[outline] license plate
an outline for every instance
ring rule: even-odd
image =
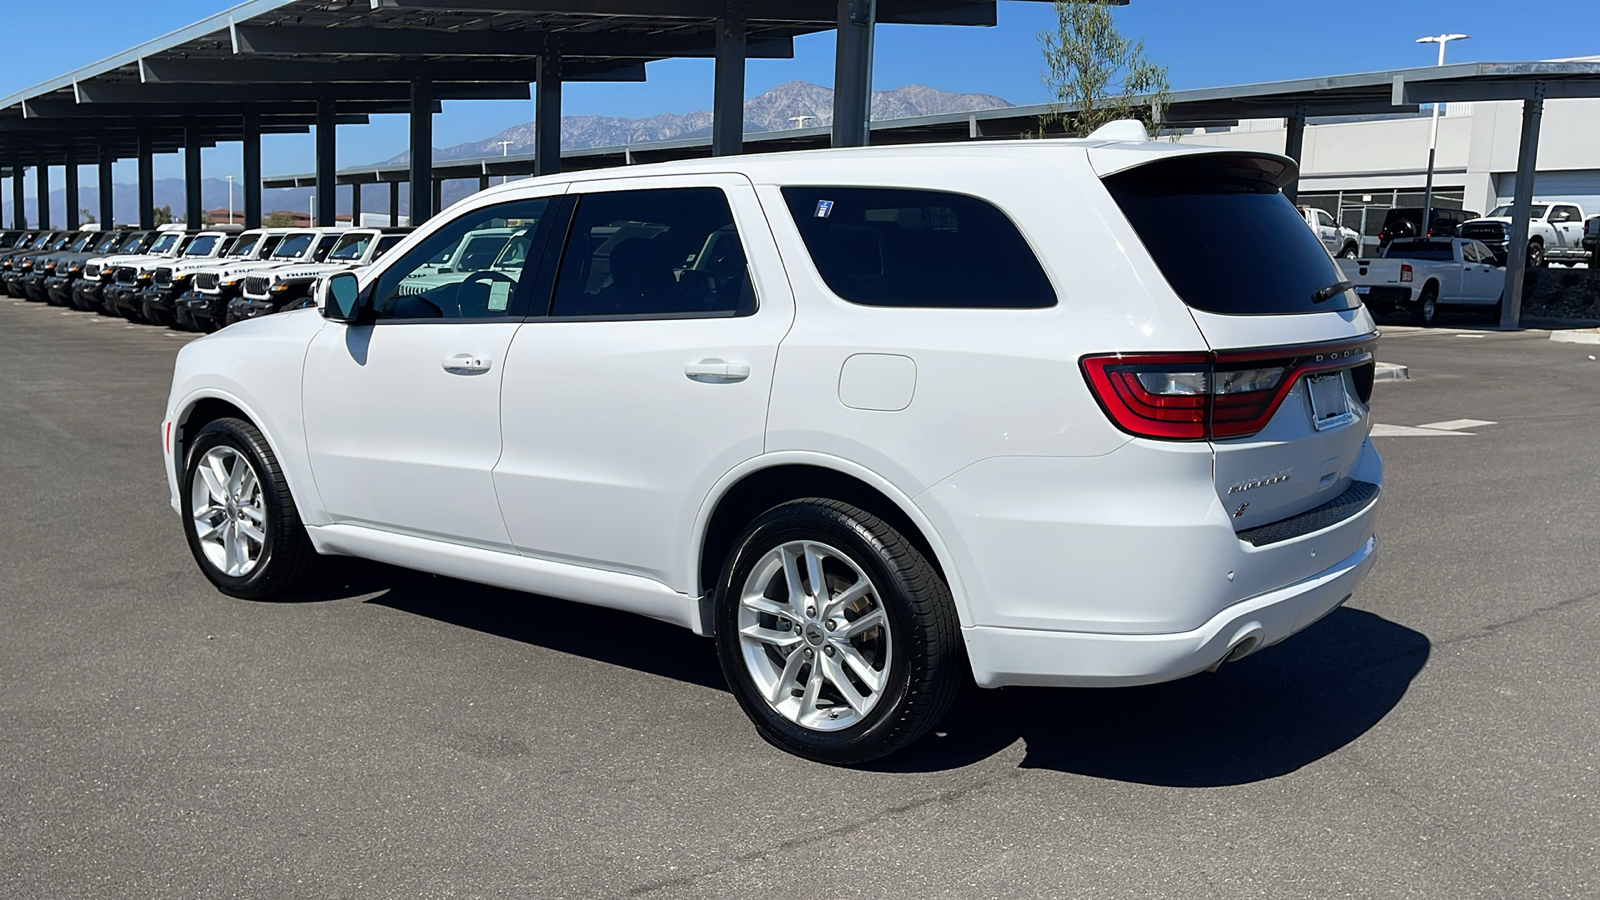
[[[1356,286],[1354,290],[1357,295],[1366,295],[1370,294],[1371,286],[1365,285],[1360,286]]]
[[[1353,421],[1355,416],[1350,407],[1345,372],[1313,376],[1307,378],[1307,385],[1313,425],[1319,431],[1338,427]]]

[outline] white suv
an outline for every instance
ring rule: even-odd
[[[188,345],[179,354],[163,435],[171,496],[202,572],[228,595],[258,599],[295,590],[321,553],[357,556],[459,578],[640,613],[713,637],[732,692],[768,741],[808,758],[847,765],[881,757],[929,731],[969,674],[980,685],[1130,686],[1190,676],[1279,642],[1347,601],[1373,563],[1382,464],[1368,439],[1374,322],[1279,188],[1295,175],[1292,161],[1276,155],[1144,142],[1086,139],[875,148],[723,158],[516,181],[462,200],[360,274],[336,273],[318,291],[322,306],[249,321]],[[485,229],[509,229],[525,241],[519,266],[507,266],[503,246],[465,256],[454,249]],[[1205,221],[1219,227],[1172,230],[1171,221]]]

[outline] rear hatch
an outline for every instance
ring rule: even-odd
[[[1368,489],[1353,482],[1351,473],[1369,433],[1368,409],[1374,374],[1375,325],[1333,260],[1280,189],[1297,175],[1293,163],[1284,157],[1255,153],[1221,152],[1169,155],[1118,167],[1126,155],[1101,153],[1095,161],[1105,185],[1175,294],[1186,304],[1212,352],[1200,358],[1181,353],[1153,359],[1122,377],[1150,408],[1187,410],[1193,421],[1168,439],[1208,440],[1215,452],[1215,489],[1238,532],[1274,524]]]

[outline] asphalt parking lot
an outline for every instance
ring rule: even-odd
[[[1142,690],[969,692],[938,735],[871,770],[837,770],[790,758],[760,742],[725,689],[709,641],[643,619],[371,565],[347,564],[327,593],[294,603],[249,603],[218,595],[195,570],[166,497],[157,437],[173,356],[188,336],[8,299],[0,302],[0,897],[142,897],[1090,897],[1600,897],[1600,448],[1600,346],[1553,343],[1542,333],[1388,329],[1379,357],[1410,366],[1412,381],[1378,384],[1373,417],[1398,435],[1376,439],[1389,467],[1378,567],[1351,604],[1299,636],[1214,674]]]

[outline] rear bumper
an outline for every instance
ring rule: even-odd
[[[1277,643],[1314,623],[1349,599],[1376,559],[1376,536],[1371,536],[1354,554],[1307,580],[1234,604],[1194,630],[1171,634],[1147,635],[1103,634],[986,627],[963,628],[963,634],[976,681],[981,687],[1035,686],[1120,687],[1177,680],[1213,667],[1238,650],[1240,657]]]

